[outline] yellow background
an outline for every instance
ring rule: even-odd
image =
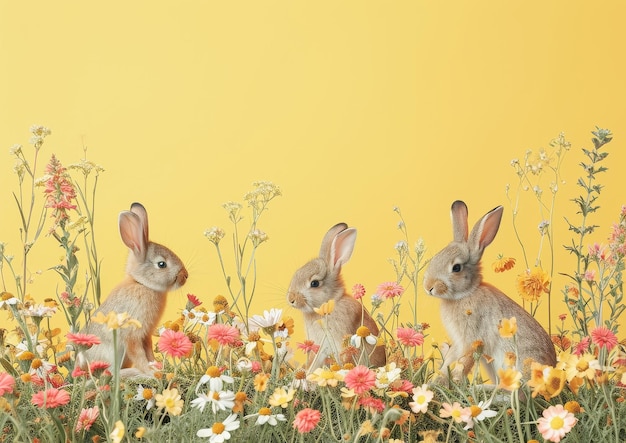
[[[355,254],[343,271],[348,288],[360,281],[371,296],[378,284],[396,278],[387,258],[395,256],[394,245],[401,238],[393,206],[402,209],[412,242],[423,236],[430,257],[450,240],[449,206],[455,198],[468,202],[471,223],[494,206],[504,203],[506,211],[500,233],[484,257],[488,266],[500,254],[522,257],[514,238],[505,186],[517,180],[509,161],[528,150],[544,147],[563,130],[572,143],[557,204],[557,272],[572,272],[574,260],[560,249],[571,238],[562,217],[572,213],[582,147],[591,147],[590,132],[597,125],[614,131],[608,174],[604,174],[596,239],[603,242],[625,201],[624,194],[626,67],[624,56],[626,5],[622,2],[403,1],[328,1],[18,2],[2,0],[0,7],[0,241],[7,242],[7,252],[19,256],[18,218],[11,192],[17,190],[9,148],[19,142],[29,149],[29,126],[43,124],[54,131],[44,144],[44,161],[54,152],[65,165],[78,161],[86,144],[89,158],[107,169],[100,179],[96,225],[105,294],[122,278],[126,252],[117,232],[117,214],[137,200],[149,209],[152,239],[173,248],[185,261],[192,275],[185,287],[170,296],[167,316],[172,317],[183,307],[186,293],[194,293],[208,305],[215,294],[226,293],[213,246],[202,236],[205,229],[215,225],[232,232],[221,204],[229,200],[241,201],[254,180],[270,180],[282,187],[284,195],[272,203],[260,226],[271,238],[258,250],[258,281],[255,314],[271,306],[283,308],[298,321],[300,314],[286,307],[285,292],[295,268],[316,255],[323,233],[340,220],[360,229]],[[61,254],[51,238],[43,236],[34,250],[29,271],[48,269]],[[444,337],[436,302],[420,291],[419,318],[433,325],[433,338]],[[28,291],[38,300],[54,295],[61,282],[52,272],[45,272]],[[523,270],[521,259],[514,271],[496,276],[486,265],[485,277],[516,297],[514,276]],[[530,203],[522,220],[531,249],[536,249],[538,216]],[[563,279],[554,287],[554,315],[565,311],[560,302]]]

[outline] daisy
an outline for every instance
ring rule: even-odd
[[[220,411],[232,410],[235,404],[235,393],[231,391],[222,391],[218,392],[211,391],[207,394],[200,393],[196,399],[192,400],[191,404],[202,412],[209,403],[214,414]]]
[[[193,348],[193,344],[187,335],[182,332],[169,329],[165,329],[158,340],[158,348],[161,352],[174,358],[179,357],[188,356]]]
[[[232,345],[237,339],[238,341],[240,335],[239,330],[235,327],[221,323],[210,325],[207,330],[207,340],[216,340],[221,346]]]
[[[573,414],[565,409],[562,405],[558,405],[554,406],[551,406],[544,410],[542,416],[537,422],[537,427],[543,438],[552,442],[560,442],[563,437],[570,431],[577,422],[577,420]]]
[[[66,336],[69,341],[77,345],[87,348],[97,345],[101,343],[101,341],[99,337],[95,335],[82,333],[76,333],[76,334],[67,332]]]
[[[317,383],[318,386],[322,387],[326,386],[335,387],[337,386],[338,382],[343,380],[343,376],[339,373],[331,370],[327,368],[317,368],[315,371],[307,376],[307,380]]]
[[[1,295],[0,300],[0,308],[3,308],[5,304],[6,305],[10,306],[15,305],[17,304],[19,300],[11,294],[7,292],[3,292]]]
[[[271,328],[278,324],[282,315],[282,309],[277,309],[273,308],[268,311],[266,309],[261,317],[261,315],[254,315],[249,318],[249,325],[257,329]]]
[[[222,422],[215,422],[211,428],[199,429],[196,434],[199,437],[209,437],[209,443],[222,443],[231,438],[231,432],[239,428],[240,424],[236,414],[231,414]]]
[[[70,400],[70,396],[68,392],[64,390],[60,390],[55,388],[51,388],[46,390],[40,391],[33,395],[30,401],[35,405],[41,408],[53,408],[67,404]]]
[[[378,285],[377,290],[377,294],[381,297],[385,299],[389,299],[398,296],[402,295],[405,289],[401,285],[396,282],[385,282]]]
[[[605,347],[609,352],[618,344],[618,340],[616,336],[613,331],[606,327],[602,326],[594,328],[591,332],[591,338],[594,344],[600,348]]]
[[[154,406],[156,401],[153,394],[153,390],[150,388],[144,388],[140,383],[137,387],[137,394],[133,398],[134,400],[139,401],[147,401],[146,406],[146,410],[150,410]]]
[[[316,427],[319,422],[321,418],[321,412],[318,410],[309,408],[305,408],[297,413],[295,417],[292,425],[294,429],[301,433],[307,433],[311,431]]]
[[[95,406],[90,408],[83,408],[80,413],[77,422],[75,429],[76,432],[80,432],[81,430],[88,431],[99,416],[99,406]]]
[[[276,426],[279,421],[287,421],[286,417],[282,414],[272,414],[271,409],[266,407],[262,407],[257,414],[248,415],[244,418],[251,418],[256,417],[255,425],[261,426],[267,424],[271,426]]]
[[[377,343],[377,337],[370,333],[370,329],[365,326],[360,326],[350,340],[351,345],[359,349],[364,341],[373,346]]]
[[[352,288],[352,293],[354,298],[358,300],[362,299],[365,295],[366,291],[363,285],[356,283]]]
[[[413,402],[410,402],[409,405],[414,413],[426,413],[430,402],[433,399],[434,393],[428,389],[428,385],[424,383],[421,387],[417,387],[413,389]]]
[[[475,422],[482,421],[487,418],[491,418],[496,416],[498,412],[491,410],[487,409],[490,405],[490,401],[481,401],[476,405],[472,405],[464,410],[464,414],[462,415],[462,419],[467,425],[463,428],[466,430],[473,428]]]
[[[589,353],[585,353],[579,357],[575,355],[570,356],[566,363],[566,369],[567,380],[570,381],[574,378],[577,377],[582,379],[587,378],[592,381],[595,378],[596,370],[601,370],[600,364],[593,354]]]
[[[412,328],[407,328],[399,327],[396,331],[396,335],[400,343],[406,346],[414,347],[415,346],[421,346],[424,342],[424,335]]]
[[[447,402],[442,403],[442,407],[439,412],[439,416],[442,418],[451,418],[457,423],[461,423],[463,420],[463,416],[471,413],[467,409],[469,408],[464,408],[457,402],[455,402],[451,405]]]
[[[164,409],[169,415],[176,416],[181,414],[184,403],[177,389],[173,388],[174,389],[164,389],[162,394],[157,394],[155,398],[156,402],[156,406],[160,409]]]
[[[376,373],[365,366],[361,365],[360,364],[346,373],[344,377],[344,381],[347,387],[359,395],[369,390],[375,386],[376,378]]]
[[[384,389],[386,388],[395,381],[399,379],[402,369],[397,367],[395,361],[385,366],[377,369],[377,374],[376,387],[380,389]]]

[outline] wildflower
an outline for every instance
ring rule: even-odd
[[[69,331],[66,335],[68,341],[83,347],[88,348],[101,343],[100,338],[97,336],[92,334],[78,333],[69,333]]]
[[[385,389],[398,379],[399,379],[402,369],[396,366],[396,362],[392,362],[383,367],[377,368],[377,374],[376,387],[380,389]]]
[[[70,396],[68,392],[64,390],[60,390],[55,388],[49,388],[49,389],[38,392],[32,396],[31,401],[33,404],[41,408],[55,408],[67,404],[70,400]]]
[[[404,288],[396,282],[386,282],[380,284],[377,288],[377,294],[383,298],[388,299],[393,298],[397,296],[401,296],[404,292]]]
[[[219,243],[225,235],[225,233],[221,228],[215,227],[210,228],[204,231],[204,236],[210,241],[216,245],[220,244]]]
[[[222,391],[218,392],[210,390],[208,394],[199,394],[197,398],[191,401],[192,406],[199,409],[202,413],[206,405],[210,404],[214,414],[218,411],[232,410],[235,404],[235,394],[231,391]]]
[[[157,408],[161,409],[165,409],[167,413],[173,416],[176,416],[181,414],[184,403],[177,389],[173,388],[174,389],[164,389],[162,393],[155,396],[156,404]]]
[[[322,387],[326,386],[335,387],[337,386],[338,382],[343,380],[343,377],[340,373],[327,368],[317,368],[315,371],[307,376],[308,380],[318,384],[318,386]]]
[[[143,438],[147,430],[145,427],[142,426],[136,429],[138,430],[135,432],[135,436],[138,440],[139,439]]]
[[[282,309],[277,309],[273,308],[268,311],[266,309],[261,317],[261,315],[255,315],[249,318],[250,325],[260,329],[272,328],[278,324],[281,318],[282,314]]]
[[[289,317],[284,318],[286,319],[281,319],[275,326],[276,329],[274,333],[274,337],[279,337],[286,338],[294,334],[294,327],[295,327],[293,318]]]
[[[268,401],[271,406],[280,406],[285,409],[290,401],[291,402],[295,393],[295,389],[276,388],[273,394],[270,396]]]
[[[370,330],[365,326],[361,326],[357,329],[356,334],[351,336],[350,341],[351,345],[359,349],[363,341],[364,341],[371,345],[376,345],[377,341],[377,337],[370,333]]]
[[[248,398],[246,393],[242,391],[239,391],[235,393],[234,398],[234,405],[232,408],[232,412],[235,413],[243,412],[245,403],[248,402]]]
[[[171,329],[165,329],[158,340],[158,350],[174,358],[179,357],[188,356],[193,348],[193,345],[190,339],[183,332],[170,330]]]
[[[428,389],[428,384],[424,384],[420,387],[413,388],[413,401],[409,403],[409,405],[414,413],[426,413],[429,403],[433,399],[434,393]]]
[[[295,417],[292,425],[294,429],[301,433],[307,433],[311,431],[316,427],[319,422],[321,418],[321,412],[318,410],[309,408],[305,408],[297,413]]]
[[[96,315],[91,318],[93,322],[101,324],[105,324],[109,330],[113,330],[121,328],[135,328],[140,329],[142,326],[138,320],[130,318],[129,314],[125,312],[123,313],[117,313],[113,311],[108,312],[106,315],[101,311],[98,311]]]
[[[150,410],[154,406],[156,401],[153,395],[153,390],[150,388],[144,388],[140,383],[137,387],[137,394],[132,398],[137,401],[142,401],[147,400],[146,406],[146,410]]]
[[[366,291],[363,285],[358,283],[352,287],[352,293],[354,298],[358,300],[362,299],[365,295]]]
[[[88,431],[97,419],[99,416],[99,408],[96,404],[96,406],[89,408],[83,408],[79,414],[79,415],[75,429],[75,432],[79,432],[83,430]]]
[[[189,305],[188,309],[193,309],[191,308],[197,307],[203,303],[194,294],[188,293],[187,296],[187,304]]]
[[[302,343],[297,343],[297,348],[307,353],[311,352],[312,353],[317,353],[321,347],[313,342],[310,340],[306,340]]]
[[[217,313],[228,312],[229,304],[227,299],[222,295],[218,295],[214,297],[213,304],[213,308],[215,313]]]
[[[98,377],[107,371],[110,366],[110,363],[103,361],[94,361],[90,363],[89,370],[91,374],[95,377]]]
[[[12,294],[7,292],[3,292],[1,293],[0,302],[0,308],[2,308],[6,305],[10,306],[15,305],[17,304],[19,300]]]
[[[499,332],[501,337],[506,338],[512,338],[516,334],[517,330],[517,322],[515,317],[511,317],[510,319],[502,319],[498,326]]]
[[[0,372],[0,397],[4,396],[5,394],[9,394],[13,393],[14,385],[15,387],[15,379],[9,374],[5,372]]]
[[[60,161],[53,154],[46,168],[46,179],[44,193],[46,197],[46,203],[44,207],[54,209],[51,216],[54,220],[53,230],[59,225],[63,230],[69,218],[68,210],[76,209],[76,205],[71,202],[76,199],[76,192],[65,167],[63,167]]]
[[[584,353],[589,350],[589,347],[591,343],[591,338],[589,337],[583,337],[580,342],[575,345],[574,350],[574,354],[578,356],[580,356]]]
[[[261,426],[267,424],[271,426],[276,426],[278,423],[278,421],[287,421],[286,417],[282,414],[272,414],[271,409],[266,407],[262,407],[257,414],[248,415],[244,418],[249,418],[256,417],[255,425]]]
[[[330,314],[333,312],[335,305],[335,301],[336,300],[332,299],[324,303],[318,308],[314,308],[314,313],[315,311],[318,315],[325,316]]]
[[[234,379],[230,376],[223,374],[222,370],[215,366],[209,366],[204,375],[200,379],[196,388],[196,392],[198,391],[199,387],[209,382],[209,391],[221,391],[223,388],[223,383],[233,383]]]
[[[371,414],[377,413],[381,413],[385,408],[385,403],[382,399],[374,397],[368,396],[363,396],[358,400],[358,405],[368,410]]]
[[[221,346],[232,345],[237,340],[239,339],[240,333],[236,327],[221,323],[216,323],[208,327],[207,332],[207,340],[216,340]]]
[[[537,427],[543,438],[552,442],[560,442],[563,437],[573,428],[577,421],[574,415],[570,412],[564,409],[563,405],[558,405],[554,406],[551,406],[544,410],[542,416],[537,423]]]
[[[260,392],[264,392],[267,388],[267,384],[269,380],[269,375],[264,373],[260,373],[256,375],[255,374],[254,383],[254,387],[256,391]]]
[[[24,316],[42,318],[46,317],[50,317],[57,312],[57,308],[55,307],[46,306],[41,304],[35,305],[30,305],[25,309],[19,311]]]
[[[123,422],[121,420],[117,420],[119,421],[116,421],[114,430],[111,432],[110,437],[113,442],[114,443],[121,443],[122,440],[124,436],[125,431],[125,427]]]
[[[448,402],[443,402],[442,407],[439,412],[439,416],[442,418],[447,418],[451,417],[456,423],[461,423],[463,420],[463,415],[468,415],[469,411],[465,410],[468,408],[463,408],[458,402],[454,402],[451,406]]]
[[[490,401],[485,402],[481,401],[476,405],[472,405],[466,409],[465,413],[463,416],[463,421],[467,424],[464,428],[466,430],[473,428],[475,422],[485,420],[483,419],[495,417],[498,413],[494,411],[487,409],[490,405]]]
[[[594,328],[591,332],[591,338],[594,344],[600,348],[605,347],[609,352],[618,344],[618,340],[615,334],[611,330],[603,326]]]
[[[515,369],[509,368],[507,369],[499,369],[498,372],[499,383],[498,388],[503,389],[509,391],[514,391],[520,388],[520,381],[522,376],[521,372]]]
[[[527,270],[522,274],[518,275],[517,280],[517,287],[519,293],[524,300],[531,302],[536,302],[543,293],[548,293],[549,291],[550,282],[548,274],[539,267],[535,267],[531,270]]]
[[[258,229],[256,229],[249,232],[248,237],[251,241],[254,247],[257,247],[262,243],[268,240],[269,238],[267,234],[263,231]]]
[[[506,271],[511,269],[515,266],[516,258],[499,256],[498,258],[492,265],[494,272],[498,273]]]
[[[439,437],[442,433],[442,431],[440,430],[426,430],[424,431],[419,431],[418,434],[423,438],[417,443],[435,443],[439,441]]]
[[[583,379],[586,378],[592,381],[595,377],[596,370],[601,370],[600,364],[593,354],[587,353],[583,353],[580,357],[572,354],[566,363],[566,369],[567,380],[570,381],[576,377]]]
[[[211,428],[199,429],[196,434],[199,437],[209,437],[209,443],[222,443],[231,438],[230,432],[240,428],[240,423],[236,414],[231,414],[223,421],[214,423]]]
[[[406,346],[414,347],[415,346],[421,346],[424,342],[424,335],[420,332],[412,328],[407,328],[399,327],[396,331],[396,335],[400,343]]]
[[[376,373],[363,365],[359,365],[346,373],[344,377],[344,381],[347,387],[359,395],[369,390],[375,386],[376,378]]]

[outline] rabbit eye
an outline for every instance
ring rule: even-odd
[[[320,284],[319,280],[313,280],[310,282],[310,286],[315,288],[320,286]]]
[[[158,267],[162,269],[166,268],[167,267],[167,263],[164,261],[159,261],[157,264]]]
[[[452,272],[453,272],[457,273],[461,271],[462,267],[461,264],[454,264],[452,268]]]

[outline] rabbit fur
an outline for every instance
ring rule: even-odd
[[[482,358],[492,383],[496,383],[496,370],[503,368],[506,353],[515,351],[513,339],[501,337],[498,328],[501,320],[515,317],[517,322],[516,342],[518,355],[517,368],[522,370],[528,359],[553,367],[556,363],[555,348],[547,332],[529,313],[500,290],[482,280],[480,261],[484,250],[493,240],[499,228],[504,208],[499,206],[488,212],[477,222],[468,237],[468,209],[464,202],[456,201],[452,204],[451,213],[454,240],[432,258],[424,275],[424,287],[428,294],[441,299],[440,309],[441,317],[452,344],[441,366],[442,377],[447,378],[450,365],[455,362],[463,363],[465,376],[474,363],[472,355],[474,343],[480,340],[483,345],[483,355],[493,357],[493,362],[489,364]]]
[[[139,203],[133,203],[129,211],[122,211],[119,216],[119,229],[122,240],[130,250],[126,266],[126,278],[114,288],[106,299],[93,314],[101,312],[106,316],[109,312],[128,313],[130,318],[138,320],[141,324],[141,328],[117,328],[117,346],[114,350],[112,333],[105,325],[91,321],[79,332],[97,335],[102,342],[77,355],[77,365],[84,369],[93,361],[106,361],[113,366],[115,353],[119,356],[123,376],[152,375],[154,359],[152,340],[152,335],[165,309],[167,293],[184,285],[188,277],[188,272],[180,258],[168,248],[149,240],[148,217],[145,208]]]
[[[354,335],[360,326],[365,325],[373,335],[377,336],[379,332],[377,325],[359,301],[346,292],[340,269],[351,257],[355,245],[357,230],[349,227],[344,223],[338,223],[329,230],[323,238],[318,257],[311,260],[296,271],[291,281],[287,295],[288,303],[302,312],[308,339],[320,346],[319,352],[309,356],[308,366],[311,371],[327,363],[327,358],[333,356],[337,362],[347,362],[378,366],[385,366],[386,356],[384,346],[372,346],[365,343],[365,356],[359,349],[360,357],[355,358],[341,354],[346,338]],[[313,310],[329,300],[335,300],[334,311],[324,319]],[[327,324],[328,335],[324,330]]]

